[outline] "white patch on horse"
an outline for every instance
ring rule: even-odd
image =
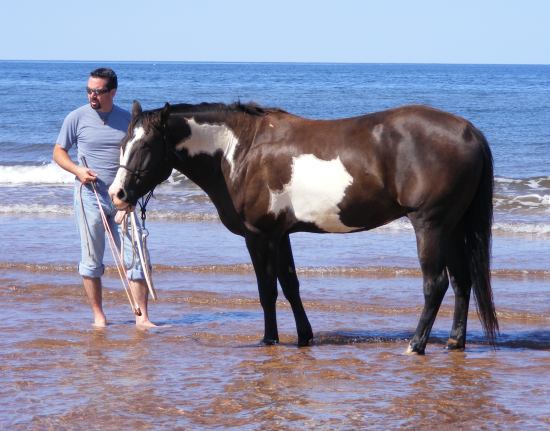
[[[133,131],[133,138],[127,142],[125,151],[123,152],[122,147],[120,150],[120,165],[126,166],[133,148],[134,144],[140,140],[144,136],[145,132],[141,125],[135,127]],[[128,173],[126,169],[119,167],[115,178],[113,182],[109,188],[109,193],[112,194],[117,193],[122,187]]]
[[[311,154],[305,154],[292,159],[292,172],[290,182],[285,185],[281,191],[270,191],[270,204],[269,211],[277,215],[282,211],[289,209],[294,212],[296,219],[300,221],[313,223],[323,230],[329,232],[351,232],[359,228],[344,225],[339,216],[340,210],[338,205],[344,197],[346,189],[352,184],[353,178],[348,172],[342,163],[339,157],[330,161],[322,160]]]
[[[238,139],[230,128],[222,124],[198,124],[193,118],[187,119],[191,132],[190,136],[176,145],[176,149],[180,150],[185,148],[188,152],[190,157],[200,154],[205,154],[213,156],[216,152],[221,150],[226,161],[229,163],[231,175],[233,174],[234,166],[234,157],[235,151],[239,143]]]

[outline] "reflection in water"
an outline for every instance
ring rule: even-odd
[[[432,422],[436,416],[440,426],[467,426],[473,428],[491,423],[494,419],[498,419],[500,412],[493,400],[492,393],[492,387],[496,383],[488,370],[478,364],[473,365],[468,363],[466,354],[459,352],[453,352],[445,357],[426,357],[419,361],[401,361],[401,369],[394,371],[399,375],[409,375],[409,385],[397,396],[392,401],[393,406],[392,410],[397,414],[401,411],[403,423],[409,426],[427,421]],[[417,405],[422,405],[422,409],[418,409]],[[477,415],[471,415],[474,410]]]
[[[418,282],[407,278],[368,280],[369,289],[355,287],[364,280],[344,278],[310,278],[304,297],[315,335],[313,346],[297,349],[294,321],[287,303],[281,299],[278,316],[282,344],[275,346],[260,346],[263,322],[253,279],[232,274],[215,280],[216,288],[210,288],[203,275],[190,274],[185,278],[164,280],[161,300],[150,305],[153,319],[166,326],[146,331],[135,329],[122,292],[106,289],[105,307],[111,324],[102,330],[89,327],[89,310],[79,285],[64,284],[22,284],[16,278],[4,283],[10,287],[0,291],[7,317],[0,344],[0,429],[74,429],[86,424],[87,429],[244,429],[368,429],[425,428],[498,429],[545,428],[550,422],[550,407],[545,403],[532,401],[550,399],[550,390],[543,377],[550,368],[550,335],[545,305],[524,296],[502,295],[501,334],[495,351],[486,344],[474,311],[471,315],[466,352],[449,352],[444,349],[452,316],[452,295],[445,300],[424,357],[403,355],[416,324],[420,308],[418,289],[407,287]],[[542,293],[544,286],[534,285],[531,290]]]

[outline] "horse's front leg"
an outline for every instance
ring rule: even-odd
[[[289,235],[287,234],[282,237],[280,244],[280,248],[278,262],[278,269],[277,276],[282,288],[284,295],[290,304],[295,318],[298,336],[298,346],[306,346],[310,344],[313,338],[313,334],[311,326],[306,314],[299,292],[299,282],[296,273]]]
[[[263,343],[270,345],[275,344],[279,342],[276,315],[277,283],[277,256],[279,243],[261,235],[251,234],[247,234],[245,237],[246,244],[251,257],[257,280],[260,302],[264,312],[264,321],[265,325]]]

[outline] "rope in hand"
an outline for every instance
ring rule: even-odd
[[[136,250],[137,249],[147,286],[150,294],[153,300],[157,300],[158,296],[154,287],[151,274],[152,272],[152,268],[146,242],[148,236],[148,232],[144,225],[144,207],[142,207],[142,215],[143,225],[142,229],[141,240],[139,240],[139,231],[135,212],[130,212],[130,220],[128,220],[128,213],[124,214],[118,221],[115,217],[115,222],[119,223],[123,232],[121,249],[124,249],[124,244],[125,234],[130,233],[133,253],[132,258],[132,262],[134,262]],[[131,224],[131,232],[128,232],[128,225]]]
[[[128,298],[133,313],[138,316],[142,315],[141,311],[134,296],[130,286],[130,281],[125,270],[123,258],[123,250],[119,251],[115,240],[99,198],[99,195],[93,182],[92,181],[91,185],[97,201],[102,221],[106,231],[110,246],[111,251],[124,289]],[[84,157],[81,157],[82,164],[86,167],[88,166]]]
[[[139,241],[138,237],[138,233],[137,222],[135,212],[131,212],[131,221],[133,232],[134,241],[137,246],[139,255],[142,265],[147,286],[153,300],[157,300],[158,296],[154,287],[151,275],[151,266],[148,251],[146,244],[148,233],[147,229],[143,226],[141,241]],[[144,213],[144,206],[142,210]],[[143,215],[142,217],[143,221],[144,219]]]

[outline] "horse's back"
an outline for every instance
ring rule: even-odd
[[[268,116],[251,150],[246,187],[254,192],[248,202],[249,213],[261,214],[261,208],[272,216],[289,218],[285,224],[299,226],[298,230],[311,223],[312,230],[339,232],[369,229],[376,227],[414,211],[431,209],[450,199],[456,199],[458,205],[464,205],[472,196],[475,191],[480,169],[480,133],[467,121],[457,116],[424,106],[405,106],[399,108],[350,118],[333,120],[311,120],[280,112]]]
[[[435,204],[451,197],[460,200],[469,200],[475,191],[484,160],[483,156],[486,144],[485,138],[470,122],[458,116],[432,108],[421,106],[407,106],[389,111],[381,116],[382,121],[373,128],[373,145],[379,149],[379,158],[385,162],[386,185],[403,207],[418,208]]]

